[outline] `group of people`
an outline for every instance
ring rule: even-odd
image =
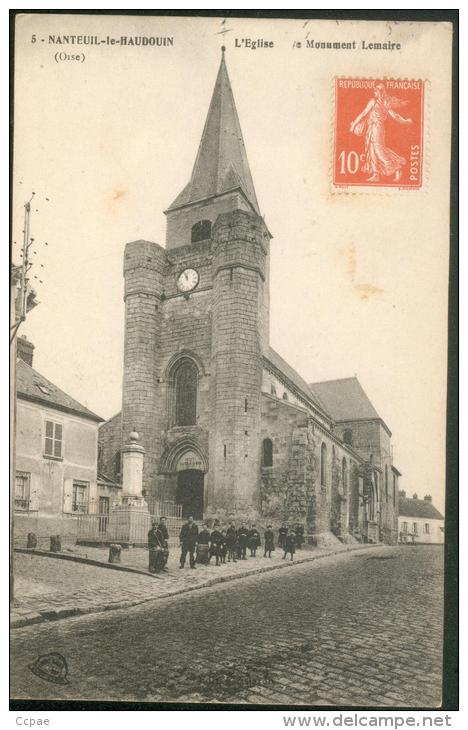
[[[228,526],[222,526],[219,520],[215,520],[210,531],[207,523],[203,523],[201,530],[190,516],[180,531],[179,539],[181,548],[180,569],[184,569],[188,554],[190,568],[195,569],[197,563],[208,565],[214,557],[216,566],[247,559],[247,550],[251,557],[256,557],[257,549],[262,545],[261,534],[254,523],[248,527],[244,521],[238,528],[232,520]],[[154,521],[148,535],[149,561],[149,570],[153,573],[167,571],[167,562],[169,555],[169,536],[165,518],[163,516],[158,523]],[[304,542],[304,529],[302,525],[297,525],[293,528],[283,524],[278,531],[278,547],[284,550],[283,560],[289,555],[292,561],[297,548],[301,548]],[[267,525],[264,535],[264,558],[270,558],[275,548],[275,535],[271,525]]]

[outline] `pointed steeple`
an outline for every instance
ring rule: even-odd
[[[241,191],[256,213],[259,213],[259,209],[236,108],[225,61],[223,45],[221,61],[207,117],[190,181],[168,209],[167,212],[237,189]]]

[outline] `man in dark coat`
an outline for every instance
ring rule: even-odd
[[[162,533],[165,540],[168,541],[169,539],[169,534],[166,522],[166,518],[164,517],[160,517],[160,519],[158,527],[161,532]]]
[[[163,570],[167,570],[166,565],[168,556],[168,552],[162,532],[160,531],[157,523],[153,521],[152,527],[148,534],[149,564],[149,571],[153,573],[159,572]]]
[[[185,561],[188,551],[190,559],[190,568],[195,569],[195,552],[198,541],[198,526],[194,523],[192,515],[190,516],[187,522],[182,527],[179,538],[181,547],[180,568],[184,568],[185,564]]]
[[[216,558],[216,566],[220,566],[220,549],[223,537],[219,528],[219,522],[216,520],[213,526],[213,530],[210,537],[210,551],[209,553],[208,564],[213,556]]]
[[[295,528],[296,538],[297,549],[301,549],[304,542],[304,526],[298,523]]]
[[[228,562],[237,562],[237,531],[234,522],[231,522],[226,532],[226,536],[228,555]]]
[[[268,525],[264,535],[265,544],[264,553],[264,557],[267,557],[267,552],[270,559],[271,557],[271,552],[275,549],[274,542],[274,533],[271,525]]]
[[[259,531],[257,529],[255,524],[252,524],[250,529],[248,532],[248,545],[250,552],[251,557],[255,557],[257,548],[261,545],[261,540]]]
[[[227,536],[225,528],[221,531],[221,535],[222,539],[219,545],[219,554],[221,563],[224,564],[226,563],[226,556],[228,548],[227,547]]]
[[[246,560],[247,558],[246,554],[248,538],[248,530],[245,523],[241,523],[241,527],[237,531],[238,556],[239,560],[240,559]]]
[[[197,563],[202,564],[208,564],[209,560],[209,547],[211,539],[210,532],[206,523],[204,523],[200,532],[198,536],[197,557],[196,556]]]
[[[290,554],[290,559],[292,562],[296,549],[296,536],[294,530],[289,530],[287,534],[285,540],[283,560],[286,558],[287,554]]]
[[[278,532],[278,546],[284,548],[285,544],[286,536],[288,532],[288,528],[286,527],[284,523],[283,523]]]

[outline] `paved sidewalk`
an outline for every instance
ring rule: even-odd
[[[213,563],[207,566],[199,565],[193,571],[187,566],[181,571],[178,564],[179,551],[172,549],[168,565],[169,571],[155,576],[147,572],[148,551],[141,548],[122,550],[122,565],[140,569],[141,573],[119,571],[106,569],[108,549],[77,546],[65,551],[66,555],[102,561],[103,567],[31,554],[15,553],[15,599],[11,614],[11,628],[17,628],[31,624],[74,616],[134,606],[147,601],[158,599],[271,570],[286,569],[292,565],[351,550],[373,549],[373,545],[356,545],[348,546],[340,544],[332,547],[303,549],[296,554],[294,562],[282,559],[282,551],[276,550],[271,559],[264,558],[261,552],[257,557],[216,567]]]

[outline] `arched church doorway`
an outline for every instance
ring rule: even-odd
[[[195,520],[203,520],[204,498],[204,475],[203,471],[195,469],[188,469],[177,472],[176,503],[182,505],[182,517],[187,518],[192,515]]]

